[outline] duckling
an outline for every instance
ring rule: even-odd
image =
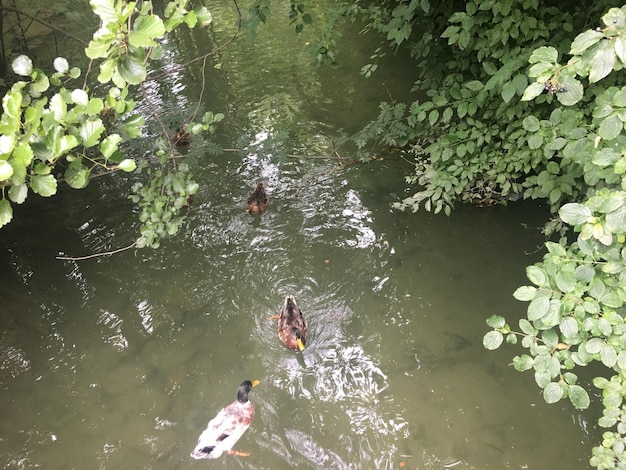
[[[207,428],[201,433],[196,446],[189,456],[195,459],[216,459],[226,452],[231,455],[248,456],[248,453],[232,450],[233,445],[238,441],[250,425],[255,413],[254,407],[248,396],[251,389],[260,383],[257,379],[253,382],[246,380],[240,384],[237,394],[237,400],[224,408],[209,422]]]
[[[192,139],[192,134],[186,131],[186,124],[182,124],[177,130],[172,139],[173,143],[178,146],[184,146],[189,145]]]
[[[283,307],[280,315],[272,318],[278,317],[278,333],[279,337],[285,346],[290,349],[303,351],[305,346],[307,331],[307,324],[302,312],[297,305],[296,300],[294,296],[286,296]]]
[[[252,215],[257,215],[265,211],[267,208],[269,201],[265,190],[265,186],[262,182],[258,182],[255,186],[253,193],[248,198],[246,206],[246,212]]]

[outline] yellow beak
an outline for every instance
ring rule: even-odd
[[[303,351],[305,347],[301,339],[299,337],[297,340],[297,345],[299,350],[302,351]]]

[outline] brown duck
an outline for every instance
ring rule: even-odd
[[[278,333],[279,337],[285,346],[290,349],[303,351],[306,343],[307,324],[302,312],[297,305],[295,297],[288,295],[285,299],[281,314],[272,318],[278,318]]]
[[[186,146],[190,144],[192,138],[192,134],[186,131],[186,125],[181,125],[177,130],[172,139],[172,142],[177,146]]]
[[[249,214],[254,215],[258,215],[266,210],[269,202],[265,189],[265,187],[263,183],[260,182],[255,184],[255,189],[249,197],[246,204],[246,210]]]

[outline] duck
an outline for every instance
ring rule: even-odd
[[[252,215],[257,215],[265,211],[267,208],[269,201],[268,197],[265,190],[265,185],[261,182],[257,182],[254,190],[247,200],[246,207],[246,212]]]
[[[192,138],[192,134],[186,131],[186,124],[182,124],[177,130],[172,139],[172,142],[177,146],[185,146],[190,144]]]
[[[249,399],[249,394],[252,388],[260,383],[258,380],[251,381],[247,380],[238,385],[237,400],[224,408],[208,423],[207,427],[201,434],[195,447],[190,456],[195,459],[218,459],[225,451],[229,454],[244,457],[249,455],[248,453],[236,451],[232,448],[250,426],[255,413],[254,405]]]
[[[293,350],[303,351],[306,343],[307,327],[306,319],[298,306],[294,296],[290,295],[285,298],[281,314],[272,318],[278,318],[278,336],[286,347]]]

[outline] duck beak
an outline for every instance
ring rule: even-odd
[[[303,351],[305,347],[301,339],[299,338],[297,338],[297,346],[300,351]]]
[[[254,380],[253,382],[252,380],[252,385],[253,387],[261,383],[260,382],[259,380]]]

